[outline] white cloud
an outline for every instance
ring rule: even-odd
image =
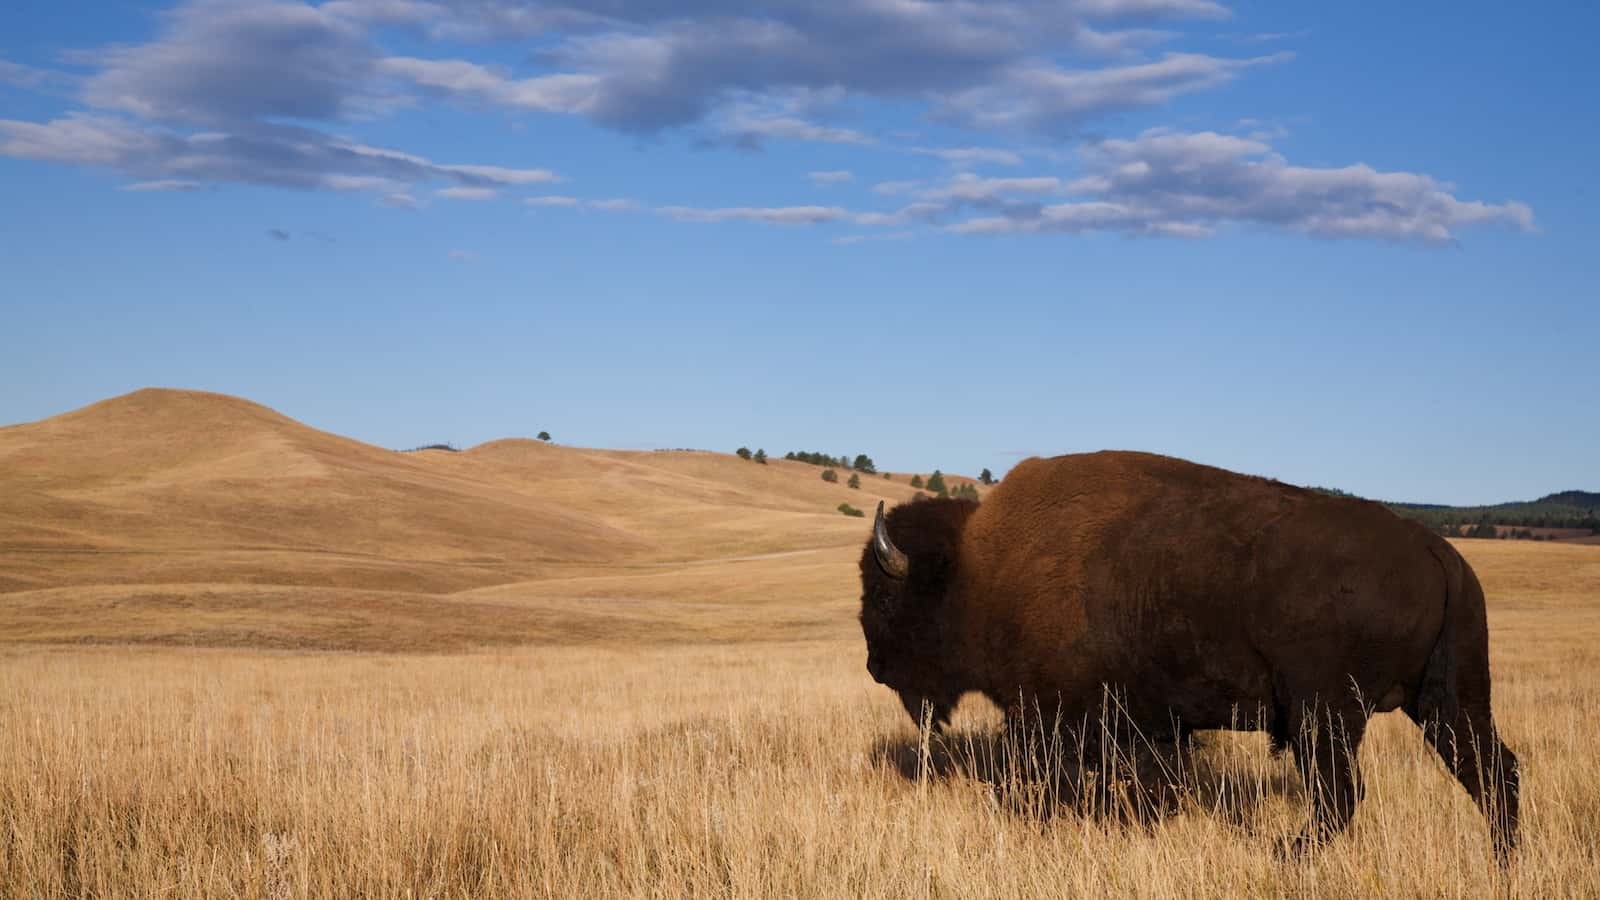
[[[1077,232],[1106,231],[1177,237],[1207,237],[1232,224],[1291,231],[1322,238],[1358,238],[1445,243],[1454,240],[1459,229],[1492,223],[1527,231],[1535,230],[1532,209],[1518,201],[1495,204],[1457,199],[1454,187],[1424,175],[1406,172],[1382,172],[1365,165],[1325,168],[1293,166],[1263,141],[1208,132],[1184,133],[1154,130],[1132,140],[1106,140],[1093,145],[1083,155],[1088,172],[1066,187],[1086,200],[1038,206],[1021,205],[998,215],[969,219],[950,226],[957,233]]]

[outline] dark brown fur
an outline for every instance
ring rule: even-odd
[[[862,620],[873,677],[894,689],[915,718],[925,702],[941,724],[964,693],[979,691],[1015,717],[1042,712],[1070,724],[1095,711],[1108,687],[1125,698],[1128,713],[1146,733],[1258,727],[1292,748],[1311,791],[1317,826],[1306,838],[1313,842],[1344,830],[1362,793],[1354,756],[1370,713],[1401,708],[1419,723],[1443,759],[1488,816],[1502,858],[1516,843],[1517,758],[1499,741],[1492,717],[1484,597],[1471,568],[1444,539],[1382,507],[1149,453],[1106,452],[1023,461],[982,504],[945,500],[899,506],[886,519],[889,536],[911,563],[903,582],[885,574],[869,541],[862,558]]]

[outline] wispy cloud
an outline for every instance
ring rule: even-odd
[[[290,232],[279,228],[271,228],[266,231],[267,236],[272,239],[277,241],[284,242],[289,241],[292,237]]]
[[[829,186],[849,183],[855,180],[853,172],[846,170],[822,170],[808,172],[808,178],[813,184],[821,186]]]
[[[482,201],[496,199],[499,195],[499,191],[493,188],[481,187],[451,187],[435,190],[435,196],[446,199]]]
[[[970,128],[992,131],[1070,133],[1081,129],[1086,122],[1109,113],[1163,104],[1180,95],[1219,86],[1232,80],[1248,68],[1284,62],[1292,58],[1292,54],[1282,53],[1246,59],[1225,59],[1193,53],[1169,53],[1159,60],[1104,68],[1068,70],[1052,63],[1034,62],[1013,67],[993,82],[962,90],[941,98],[937,111],[944,118]]]
[[[574,208],[582,205],[583,201],[576,197],[557,195],[528,197],[524,201],[527,205],[539,207],[569,207]]]
[[[897,232],[871,233],[862,233],[838,236],[831,239],[830,243],[842,246],[849,246],[870,243],[907,240],[916,236],[916,232],[905,231]]]
[[[849,215],[848,211],[839,207],[810,206],[705,208],[682,206],[665,206],[654,209],[658,214],[681,222],[710,223],[741,221],[772,225],[815,225],[843,220]]]
[[[918,147],[912,149],[915,153],[937,157],[955,166],[973,166],[983,164],[1014,166],[1021,165],[1023,161],[1022,155],[1012,150],[992,147],[970,147],[938,148]]]
[[[24,89],[35,90],[67,84],[71,81],[64,73],[35,67],[0,58],[0,85],[7,85]]]
[[[188,133],[131,122],[122,117],[91,114],[70,114],[44,123],[0,119],[0,155],[106,168],[145,182],[239,183],[302,189],[356,190],[387,194],[407,193],[414,186],[441,182],[450,187],[487,188],[536,184],[558,180],[550,170],[438,163],[414,154],[350,142],[311,129],[278,125],[255,125],[235,133],[211,132]]]
[[[131,192],[191,192],[201,190],[205,187],[200,182],[178,179],[163,179],[130,183],[122,186],[121,190]]]
[[[523,203],[535,207],[579,209],[606,212],[629,212],[639,208],[638,203],[632,199],[615,197],[611,198],[589,199],[563,195],[546,195],[526,198]]]

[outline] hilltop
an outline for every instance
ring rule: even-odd
[[[680,604],[718,595],[730,569],[702,565],[718,560],[743,568],[733,578],[771,581],[771,592],[752,603],[730,604],[724,625],[761,613],[764,602],[806,597],[843,605],[855,597],[849,565],[864,539],[867,520],[840,515],[841,502],[863,509],[909,501],[916,493],[904,475],[862,477],[860,489],[824,482],[813,464],[776,459],[763,466],[728,454],[694,451],[619,451],[566,447],[529,439],[497,440],[459,451],[397,452],[315,429],[248,399],[195,391],[145,389],[33,423],[0,428],[0,640],[59,639],[351,646],[441,645],[573,636],[610,617],[615,628],[682,629],[685,636],[718,628],[715,615],[684,626]],[[774,621],[818,625],[821,613],[784,610]],[[627,603],[585,601],[596,589]]]

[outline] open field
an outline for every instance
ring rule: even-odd
[[[629,454],[503,442],[461,453],[392,454],[272,418],[250,431],[236,408],[198,394],[200,412],[171,413],[174,397],[133,395],[191,448],[169,453],[136,422],[117,433],[105,416],[0,429],[0,827],[0,896],[792,896],[796,897],[1221,896],[1600,896],[1600,548],[1549,543],[1458,540],[1489,592],[1497,717],[1524,766],[1524,850],[1509,873],[1492,869],[1483,820],[1400,713],[1379,717],[1362,749],[1368,796],[1350,832],[1315,857],[1283,860],[1272,849],[1306,821],[1298,775],[1255,734],[1208,734],[1142,823],[1032,803],[988,780],[994,710],[969,699],[948,742],[924,747],[896,701],[867,677],[856,615],[855,559],[868,526],[831,508],[909,498],[905,477],[866,479],[861,492],[819,482],[816,467],[778,461],[766,469],[715,454]],[[99,449],[106,434],[132,445],[140,464]]]

